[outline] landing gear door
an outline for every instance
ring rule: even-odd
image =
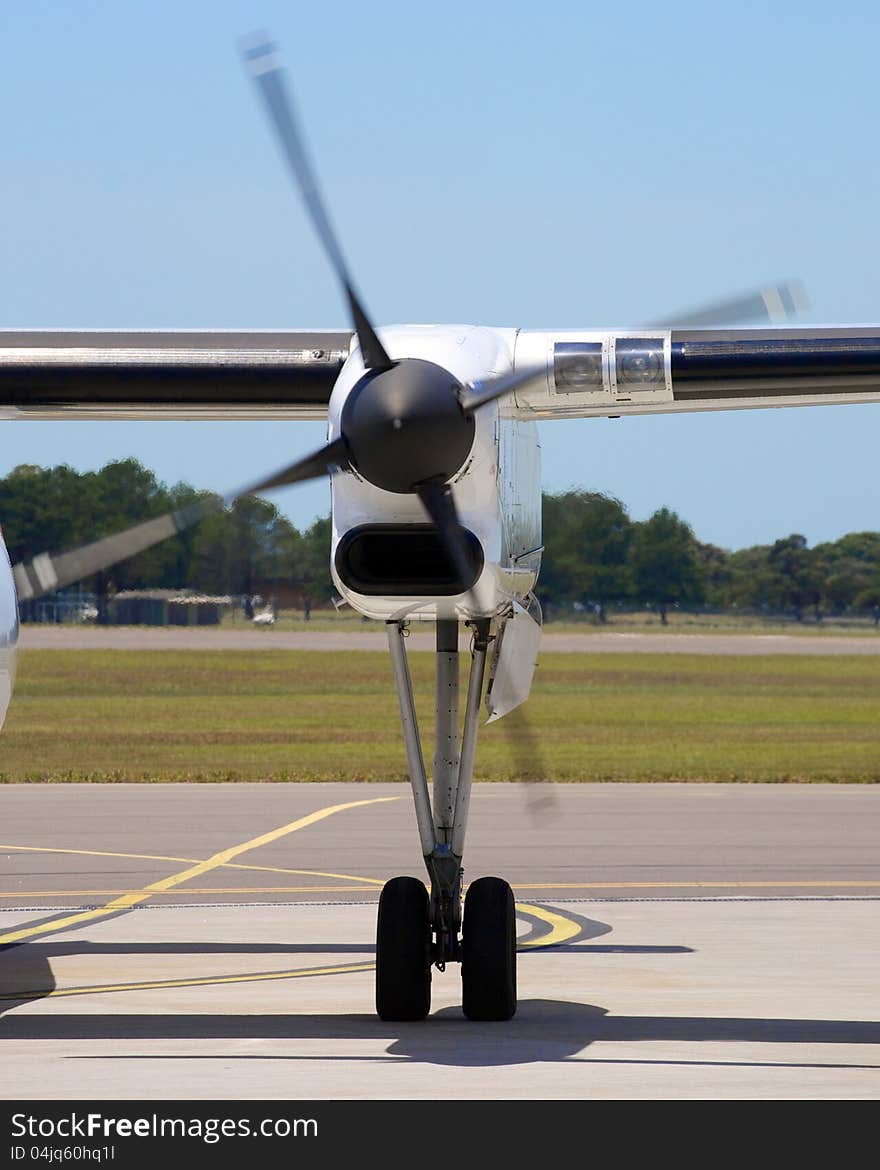
[[[538,655],[541,634],[540,609],[534,600],[534,610],[538,621],[527,608],[514,601],[514,615],[506,621],[495,643],[489,670],[489,681],[485,702],[489,717],[487,722],[491,723],[499,719],[524,702],[529,696]]]

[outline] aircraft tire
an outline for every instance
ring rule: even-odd
[[[424,1019],[429,1014],[431,998],[431,932],[428,894],[424,883],[415,878],[403,876],[392,879],[386,883],[380,895],[377,926],[376,963],[376,1009],[380,1018],[387,1021],[411,1021]]]
[[[463,1012],[469,1019],[485,1021],[508,1020],[515,1014],[517,1001],[516,974],[516,932],[514,897],[508,883],[496,877],[483,877],[473,882],[467,891],[464,903],[462,961]]]

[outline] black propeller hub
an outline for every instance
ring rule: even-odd
[[[349,394],[342,411],[341,430],[353,465],[359,474],[377,487],[396,493],[411,493],[423,482],[446,483],[461,469],[470,454],[475,430],[474,418],[462,410],[458,396],[461,386],[451,373],[434,363],[420,359],[409,358],[398,361],[388,369],[367,373]]]

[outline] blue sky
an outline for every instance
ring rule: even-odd
[[[287,177],[237,55],[237,39],[265,27],[282,46],[314,157],[351,269],[376,323],[452,321],[539,328],[630,326],[779,279],[801,278],[812,302],[801,323],[880,323],[877,215],[880,155],[875,149],[880,9],[865,3],[627,4],[452,2],[306,5],[280,2],[69,2],[7,6],[0,52],[0,106],[3,110],[0,325],[8,327],[344,327],[348,323],[339,290]],[[880,407],[858,406],[541,423],[545,491],[577,487],[612,492],[640,519],[662,504],[675,508],[703,539],[732,549],[801,531],[812,543],[880,525],[875,478]],[[321,424],[14,422],[2,428],[0,475],[21,462],[95,467],[134,454],[168,483],[180,479],[220,491],[240,485],[322,443]],[[320,483],[275,494],[276,503],[301,527],[329,509],[329,490]]]

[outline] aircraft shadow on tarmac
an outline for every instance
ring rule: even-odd
[[[226,1064],[238,1060],[379,1062],[404,1058],[417,1063],[463,1067],[499,1067],[523,1063],[591,1060],[580,1054],[594,1042],[676,1042],[863,1045],[880,1044],[880,1021],[688,1017],[614,1016],[596,1005],[550,1000],[524,1000],[512,1021],[485,1025],[466,1020],[458,1009],[446,1008],[417,1024],[392,1024],[378,1020],[373,1013],[290,1015],[133,1014],[7,1015],[0,1023],[0,1040],[113,1041],[117,1050],[111,1054],[72,1054],[67,1058],[94,1060],[221,1060]],[[358,1054],[356,1049],[342,1056],[289,1053],[238,1054],[223,1043],[211,1052],[177,1054],[138,1051],[138,1041],[188,1041],[195,1040],[224,1042],[263,1039],[278,1041],[378,1041],[387,1045],[384,1056]],[[626,1059],[621,1063],[762,1065],[761,1060],[720,1060],[700,1061],[698,1054],[682,1061],[674,1058]],[[875,1068],[880,1066],[812,1061],[801,1065],[777,1058],[765,1063],[795,1067]],[[601,1060],[616,1063],[614,1055],[604,1048]]]
[[[0,1017],[0,1040],[112,1041],[131,1050],[113,1054],[70,1054],[71,1059],[105,1060],[174,1059],[201,1060],[362,1060],[366,1062],[407,1059],[419,1063],[465,1067],[509,1066],[522,1063],[593,1060],[618,1062],[605,1048],[600,1059],[581,1055],[593,1042],[724,1042],[782,1044],[880,1045],[880,1021],[640,1016],[614,1016],[598,1005],[568,1001],[524,999],[512,1021],[490,1024],[465,1020],[459,1008],[444,1008],[417,1025],[381,1022],[371,1011],[345,1014],[201,1014],[13,1013]],[[42,998],[55,988],[50,959],[64,955],[133,954],[293,954],[332,953],[372,955],[373,947],[364,945],[149,943],[94,944],[85,939],[13,946],[3,951],[0,1010],[7,1011]],[[226,1041],[265,1039],[276,1041],[377,1041],[387,1046],[383,1056],[352,1053],[338,1057],[291,1053],[251,1055],[234,1053],[221,1044],[214,1052],[181,1055],[138,1052],[138,1040],[181,1040]],[[621,947],[586,945],[576,940],[553,948],[554,953],[688,953],[689,947]],[[684,1060],[626,1058],[623,1063],[762,1065],[760,1060],[700,1061],[698,1056]],[[776,1059],[769,1063],[800,1067],[874,1068],[878,1065],[811,1063],[801,1065]],[[240,985],[252,1006],[259,1006],[260,985]],[[605,932],[585,927],[588,938]]]

